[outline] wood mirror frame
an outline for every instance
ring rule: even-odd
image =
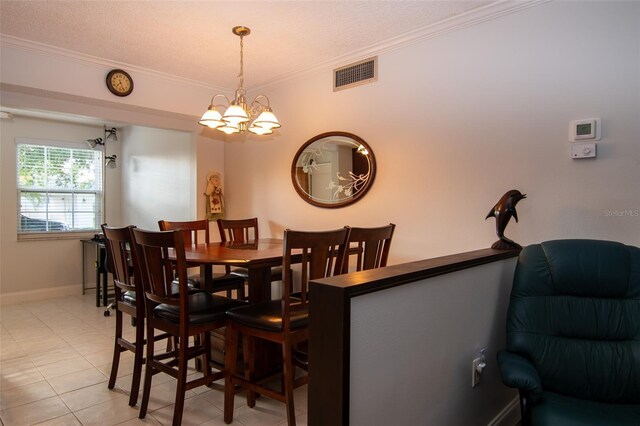
[[[362,198],[369,190],[374,180],[376,172],[376,162],[373,152],[368,144],[358,136],[345,132],[333,131],[320,134],[310,139],[299,149],[294,157],[291,168],[291,175],[293,186],[302,199],[315,206],[326,208],[340,208],[354,203]]]

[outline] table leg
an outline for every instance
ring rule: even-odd
[[[100,307],[100,303],[101,283],[100,270],[99,259],[100,253],[99,251],[100,249],[98,245],[96,245],[96,259],[94,264],[96,273],[96,307]]]
[[[100,269],[102,277],[102,296],[103,306],[107,307],[108,303],[108,274],[106,262],[106,248],[101,245],[99,249],[100,251]]]
[[[204,264],[200,266],[200,283],[203,290],[210,293],[213,292],[213,265],[204,265]]]
[[[248,268],[248,283],[249,291],[248,298],[250,303],[253,303],[261,301],[271,300],[270,267],[265,268]]]

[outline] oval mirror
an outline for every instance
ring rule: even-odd
[[[304,200],[313,205],[326,208],[338,208],[354,203],[363,197],[370,188],[374,180],[376,169],[375,158],[371,149],[366,142],[359,137],[348,132],[326,132],[308,140],[297,152],[292,162],[291,175],[294,188]]]

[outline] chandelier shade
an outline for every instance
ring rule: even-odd
[[[214,95],[207,110],[198,123],[204,126],[216,129],[226,134],[238,133],[248,131],[258,135],[267,135],[273,133],[273,129],[281,127],[280,123],[271,108],[268,97],[264,95],[257,95],[249,105],[246,100],[246,91],[244,87],[243,64],[243,38],[250,34],[251,30],[244,26],[236,26],[231,31],[240,37],[240,60],[239,85],[235,92],[235,97],[232,102],[224,95],[218,94]],[[215,100],[218,96],[225,99],[226,105],[216,105]]]

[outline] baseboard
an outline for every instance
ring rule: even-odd
[[[64,286],[42,289],[0,294],[0,305],[9,305],[36,301],[53,298],[76,295],[80,295],[82,286],[77,285],[72,285],[68,286]]]
[[[519,397],[516,397],[505,407],[498,414],[491,422],[489,422],[487,426],[513,426],[517,424],[520,420],[520,414]]]

